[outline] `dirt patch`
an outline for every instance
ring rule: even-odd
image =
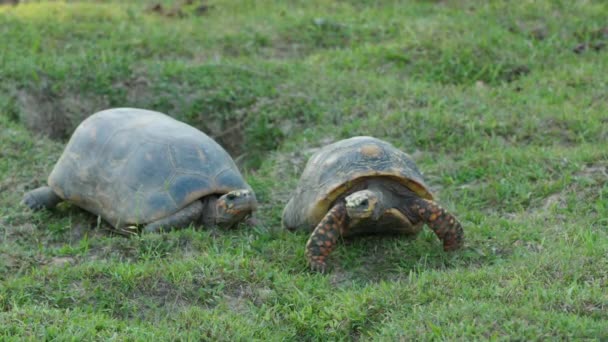
[[[0,248],[0,280],[19,274],[24,273],[44,263],[43,257],[40,254],[27,251],[20,251],[20,245],[3,240],[3,244]]]
[[[239,281],[235,283],[227,282],[223,279],[211,278],[202,274],[196,274],[191,281],[174,283],[162,277],[149,277],[140,280],[128,296],[132,300],[139,303],[133,307],[140,308],[134,315],[146,319],[159,315],[159,311],[180,312],[192,306],[196,306],[211,309],[224,302],[231,310],[244,313],[248,311],[247,306],[252,304],[259,307],[267,302],[273,294],[273,290],[261,285],[257,287],[252,284]],[[118,316],[126,314],[130,316],[133,312],[117,312]],[[141,310],[142,306],[146,310]]]
[[[58,109],[54,102],[54,97],[50,92],[43,89],[36,92],[28,92],[20,91],[17,98],[23,113],[20,117],[21,121],[26,125],[28,129],[38,132],[52,139],[66,139],[69,135],[68,129],[70,125],[66,113]]]
[[[178,237],[167,234],[147,234],[144,236],[133,234],[126,236],[122,234],[117,234],[113,228],[108,226],[100,229],[92,229],[88,232],[89,242],[90,245],[85,258],[89,261],[116,259],[131,262],[136,262],[165,259],[177,254],[182,255],[188,255],[193,252],[192,241],[187,235],[181,235]],[[117,237],[113,239],[97,239],[96,236],[110,236]]]
[[[133,69],[113,76],[109,85],[102,84],[93,88],[78,77],[70,81],[75,83],[61,86],[62,82],[54,82],[50,76],[41,76],[38,83],[13,92],[16,116],[32,131],[56,139],[65,141],[83,120],[97,111],[119,106],[145,108],[162,112],[201,130],[220,143],[242,167],[258,168],[269,151],[276,149],[284,139],[297,130],[320,120],[321,112],[316,99],[301,93],[300,88],[280,86],[283,79],[274,74],[247,67],[228,65],[203,64],[187,67],[175,73],[167,74],[163,72]]]
[[[575,174],[577,177],[581,177],[596,181],[604,182],[608,181],[608,165],[586,165],[582,170]]]
[[[83,116],[87,116],[97,111],[108,107],[109,103],[101,97],[87,97],[74,93],[64,93],[53,90],[49,82],[43,82],[40,87],[33,89],[16,91],[16,99],[20,109],[19,118],[29,130],[36,132],[55,140],[66,140],[71,134],[74,128]]]
[[[71,265],[71,264],[75,263],[75,258],[67,256],[68,257],[53,257],[48,261],[47,265],[54,267],[63,267],[67,265]]]
[[[579,32],[575,32],[574,35],[580,42],[571,50],[577,54],[581,54],[587,51],[593,51],[598,52],[604,49],[608,46],[608,26],[599,29],[590,31],[586,30]]]
[[[550,32],[549,31],[546,24],[542,21],[537,20],[529,21],[523,21],[519,20],[511,24],[507,25],[507,29],[511,32],[517,34],[539,41],[546,39]]]
[[[11,256],[4,252],[0,257],[0,280],[3,280],[14,274],[19,273],[19,269],[23,264],[22,262],[18,261],[15,257]]]
[[[12,176],[8,176],[8,177],[2,180],[0,180],[0,193],[11,189],[16,190],[20,192],[21,192],[27,187],[23,184],[22,184],[18,178]],[[1,151],[0,154],[0,158],[7,158],[10,156],[6,156],[5,153],[6,152],[6,154],[10,153],[9,151]],[[33,182],[28,182],[31,183]]]
[[[338,264],[334,264],[332,269],[330,270],[329,279],[330,284],[337,287],[344,286],[350,286],[350,282],[353,277],[353,273],[349,271],[345,270]]]
[[[156,3],[146,8],[145,12],[162,16],[170,18],[184,18],[192,16],[199,16],[206,15],[214,6],[209,5],[204,1],[186,0],[177,3],[172,6],[168,7],[160,3]]]
[[[68,91],[64,92],[53,91],[48,84],[36,89],[20,90],[15,94],[19,110],[19,119],[29,130],[55,140],[66,141],[79,123],[95,112],[112,107],[109,101],[102,96],[90,95],[79,95]],[[171,103],[172,110],[165,111],[165,113],[176,115],[178,119],[189,123],[204,131],[219,142],[233,155],[243,155],[244,133],[246,116],[224,119],[211,118],[207,115],[201,114],[201,118],[196,117],[185,120],[179,116],[186,112],[192,111],[186,106],[192,106],[187,97],[180,103]],[[115,88],[125,90],[130,103],[140,103],[136,107],[155,109],[154,103],[155,93],[152,82],[142,75],[113,84]],[[178,85],[174,92],[181,93]],[[188,91],[184,89],[183,93],[187,95]],[[192,97],[191,102],[198,101]],[[162,94],[161,96],[168,96],[171,94]]]
[[[247,311],[247,307],[248,303],[251,303],[258,307],[266,303],[274,291],[267,287],[254,288],[251,284],[244,283],[233,287],[223,295],[230,309],[237,312],[242,312]]]
[[[573,48],[573,52],[580,54],[586,51],[593,51],[598,52],[606,48],[607,44],[604,42],[589,42],[585,43],[581,43],[577,45]]]
[[[557,193],[559,194],[553,194],[547,197],[543,202],[542,208],[545,210],[555,207],[562,209],[566,208],[566,202],[564,197],[562,193]]]
[[[604,184],[608,183],[608,165],[591,164],[584,167],[579,171],[574,174],[575,181],[561,191],[550,195],[543,200],[540,207],[543,211],[555,207],[559,209],[565,209],[567,204],[567,194],[577,194],[577,196],[586,201],[592,201],[599,196],[598,189],[602,189]],[[539,209],[537,208],[532,210],[535,211]]]
[[[516,65],[505,68],[502,73],[502,79],[507,82],[512,82],[524,76],[530,74],[531,70],[528,66],[524,65]]]
[[[169,307],[169,310],[184,308],[196,302],[195,298],[190,298],[179,290],[176,285],[164,279],[160,278],[161,279],[150,279],[150,281],[142,281],[140,286],[131,294],[132,298],[137,301],[157,304],[160,307]]]
[[[516,247],[524,247],[529,251],[533,253],[541,253],[544,249],[544,248],[541,244],[531,241],[516,240],[513,244]]]
[[[574,146],[580,143],[579,133],[573,127],[573,123],[567,119],[555,118],[544,119],[538,122],[531,129],[526,129],[519,127],[520,121],[512,120],[496,132],[496,135],[501,138],[505,144],[513,146],[523,143],[543,145],[554,144],[559,144],[563,146]]]
[[[379,56],[387,65],[406,72],[410,75],[445,84],[459,84],[474,85],[481,81],[484,85],[491,86],[503,83],[511,83],[531,73],[531,68],[514,58],[504,59],[499,50],[487,50],[472,45],[455,48],[443,48],[439,45],[432,42],[426,42],[393,49],[388,49]]]
[[[31,223],[27,223],[18,225],[10,225],[2,220],[0,220],[0,224],[4,227],[4,237],[7,239],[4,241],[16,241],[18,240],[24,242],[30,242],[35,235],[37,230],[35,225]]]

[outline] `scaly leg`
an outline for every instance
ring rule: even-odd
[[[463,229],[459,221],[451,214],[434,201],[419,198],[414,201],[412,205],[413,213],[419,215],[421,220],[429,226],[443,243],[443,247],[444,251],[453,251],[462,247],[464,243],[464,234]]]
[[[201,215],[203,214],[204,208],[203,204],[199,199],[175,213],[171,215],[148,224],[144,228],[144,232],[149,233],[154,233],[170,231],[172,229],[179,229],[184,228],[200,219]]]
[[[345,231],[348,226],[348,218],[346,212],[346,208],[344,203],[339,203],[332,208],[321,221],[314,230],[309,239],[306,246],[306,254],[308,262],[312,271],[324,273],[326,270],[326,258],[336,246],[338,239]]]

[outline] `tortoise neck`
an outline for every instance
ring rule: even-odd
[[[203,214],[201,217],[201,222],[205,227],[216,226],[217,224],[218,211],[217,206],[217,201],[219,197],[216,195],[209,195],[200,199],[203,205],[204,211],[203,209]]]
[[[368,185],[368,190],[375,192],[379,198],[382,198],[382,210],[387,210],[393,208],[397,209],[407,217],[412,223],[416,223],[420,221],[417,215],[413,211],[412,206],[421,198],[407,187],[392,181],[388,181],[381,179],[371,181]]]

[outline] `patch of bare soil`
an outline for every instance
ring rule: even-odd
[[[608,178],[608,165],[589,165],[585,167],[580,171],[575,176],[589,178],[594,180],[601,181],[605,182]]]
[[[270,288],[262,286],[263,287],[255,287],[250,284],[244,283],[233,287],[224,294],[224,297],[231,310],[238,312],[242,312],[247,310],[247,304],[251,303],[259,307],[268,301],[273,292]]]
[[[516,240],[513,244],[515,247],[519,247],[523,246],[529,251],[533,253],[541,253],[544,249],[544,248],[541,244],[531,241]]]
[[[353,272],[343,269],[339,264],[334,264],[332,269],[330,271],[329,276],[328,274],[330,284],[334,286],[339,287],[343,285],[348,286],[353,278]]]
[[[518,34],[540,41],[544,40],[549,34],[549,31],[545,23],[541,21],[517,21],[507,27],[510,32]]]
[[[26,271],[32,268],[41,266],[56,267],[63,267],[67,265],[73,265],[78,262],[77,258],[70,256],[47,256],[38,251],[36,246],[46,239],[45,234],[36,228],[33,224],[29,223],[18,225],[8,225],[1,223],[5,226],[4,237],[0,246],[0,255],[2,256],[0,264],[0,273],[7,271],[12,274]]]
[[[242,283],[230,285],[203,278],[199,274],[189,283],[175,284],[162,278],[155,278],[140,281],[136,287],[129,296],[134,301],[140,303],[136,307],[145,309],[137,313],[142,319],[149,319],[151,315],[157,315],[159,310],[175,312],[182,311],[194,305],[212,308],[219,304],[219,300],[223,299],[231,310],[238,312],[245,312],[249,304],[260,306],[268,301],[273,292],[270,288],[264,286],[256,287],[247,283]]]
[[[584,167],[578,172],[574,174],[575,182],[560,191],[549,196],[545,199],[540,207],[541,210],[545,211],[550,208],[555,207],[562,209],[566,207],[566,199],[568,194],[575,194],[583,200],[588,201],[593,201],[599,196],[598,189],[601,189],[608,181],[608,165],[596,164],[591,164]],[[535,208],[534,210],[539,210],[539,208]]]
[[[33,188],[31,183],[34,183],[34,181],[27,182],[27,184],[21,183],[17,177],[9,176],[7,178],[0,180],[0,193],[11,190],[15,191],[19,191],[21,193],[26,189]],[[0,158],[5,157],[4,152],[0,152]],[[9,154],[11,152],[5,151]]]
[[[579,138],[576,132],[572,130],[571,125],[568,121],[563,119],[552,118],[540,122],[535,130],[531,131],[523,131],[517,138],[518,141],[513,141],[513,137],[508,136],[504,136],[506,142],[510,143],[533,142],[540,142],[539,138],[554,143],[558,143],[564,146],[573,146],[579,143]]]
[[[189,298],[179,291],[175,284],[173,284],[164,279],[160,278],[161,279],[155,279],[148,283],[139,287],[132,295],[135,300],[140,298],[143,300],[150,299],[161,307],[168,306],[172,308],[184,308],[192,304],[192,298]]]
[[[598,52],[604,49],[608,46],[608,26],[602,28],[588,32],[579,32],[575,33],[576,38],[580,41],[572,50],[575,54],[581,54],[587,51],[593,51]]]
[[[75,263],[75,258],[68,256],[61,256],[59,257],[53,257],[48,261],[47,265],[54,267],[63,267],[67,265],[71,265]]]
[[[44,263],[44,258],[39,253],[25,252],[21,251],[19,246],[16,244],[4,241],[2,246],[0,246],[0,280],[13,275],[26,272],[33,268],[38,266]]]
[[[108,101],[101,97],[86,97],[82,96],[77,93],[71,93],[61,94],[51,89],[50,82],[45,82],[38,89],[20,90],[16,92],[16,98],[20,109],[19,118],[29,130],[39,133],[52,139],[66,140],[71,134],[73,130],[83,117],[91,114],[99,110],[107,108],[109,105]]]
[[[8,242],[19,241],[25,243],[33,242],[32,239],[35,235],[37,230],[34,224],[30,223],[26,223],[17,225],[11,225],[7,223],[0,219],[0,225],[3,225],[4,238],[3,242]]]
[[[208,5],[205,1],[186,0],[178,3],[173,6],[169,7],[165,6],[160,3],[155,3],[150,6],[146,9],[146,12],[170,18],[184,18],[192,15],[199,16],[206,15],[213,6]]]
[[[36,89],[19,90],[14,92],[18,108],[18,119],[31,131],[54,140],[66,141],[70,137],[77,125],[89,116],[98,111],[110,108],[110,102],[104,96],[84,95],[73,92],[58,92],[51,89],[50,81],[43,81],[41,86]],[[234,156],[237,162],[244,156],[244,139],[245,119],[226,122],[206,118],[208,119],[200,121],[205,125],[197,127],[215,139]],[[127,92],[128,103],[150,103],[153,96],[150,81],[145,77],[140,75],[114,84],[116,88],[123,89]],[[180,112],[180,106],[176,106],[173,114]],[[0,184],[0,190],[6,186],[3,180]]]

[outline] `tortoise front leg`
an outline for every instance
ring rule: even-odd
[[[197,200],[175,213],[171,215],[148,224],[144,228],[144,232],[149,233],[165,232],[174,229],[179,229],[184,228],[198,220],[203,213],[204,209],[203,203],[199,200]]]
[[[459,221],[451,214],[434,201],[419,198],[414,201],[412,206],[413,212],[419,216],[421,220],[429,226],[443,243],[443,247],[444,251],[453,251],[462,247],[464,243],[464,234],[463,229]]]
[[[339,237],[343,235],[348,225],[348,220],[345,203],[339,203],[332,208],[315,228],[308,241],[306,247],[306,256],[309,264],[312,271],[324,273],[326,270],[326,258],[336,246]]]

